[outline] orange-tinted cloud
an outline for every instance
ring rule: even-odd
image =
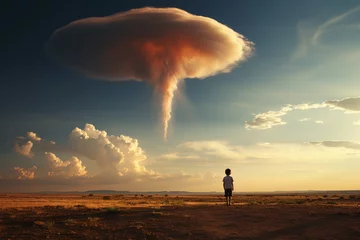
[[[193,15],[185,11],[175,8],[152,8],[148,7],[128,11],[105,17],[88,18],[75,21],[55,31],[50,40],[48,50],[58,61],[90,77],[105,80],[117,81],[130,80],[146,81],[153,85],[162,96],[162,103],[164,134],[165,139],[167,134],[167,126],[171,116],[172,101],[179,82],[186,78],[204,78],[223,72],[229,72],[238,63],[247,59],[253,50],[253,43],[249,42],[245,37],[211,18]]]

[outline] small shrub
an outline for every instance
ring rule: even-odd
[[[73,224],[75,222],[74,219],[69,218],[69,220],[68,218],[65,222],[69,224]]]
[[[162,203],[166,205],[177,206],[183,206],[184,204],[184,200],[182,199],[172,199],[166,198],[168,199],[165,199]]]
[[[336,205],[338,203],[330,201],[329,201],[325,203],[331,205]]]
[[[327,198],[329,196],[327,195],[323,195],[324,198]]]
[[[259,202],[255,201],[249,201],[248,204],[251,205],[259,205]]]
[[[141,194],[140,196],[143,197],[145,195]]]
[[[138,194],[135,194],[134,197],[138,197]]]
[[[88,217],[88,220],[91,222],[95,222],[101,219],[98,217]]]
[[[46,221],[45,224],[48,229],[52,229],[53,228],[55,223],[52,221]]]
[[[115,207],[108,207],[110,208],[106,208],[103,210],[107,213],[113,213],[111,214],[115,213],[119,213],[120,211],[120,209]]]
[[[112,198],[109,196],[103,196],[103,200],[110,200]]]
[[[356,195],[349,195],[349,199],[356,199]]]
[[[152,195],[148,195],[148,198],[152,198]]]
[[[168,194],[165,194],[165,197],[168,197]]]
[[[157,216],[168,216],[171,214],[164,212],[152,211],[152,215]]]
[[[87,196],[92,197],[94,196],[94,194],[90,194]]]
[[[74,205],[74,207],[82,208],[86,208],[86,206],[81,204],[76,204],[78,205]]]
[[[344,200],[345,199],[344,196],[340,196],[339,198],[340,200]]]

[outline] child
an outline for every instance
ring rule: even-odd
[[[226,200],[227,206],[229,206],[231,202],[232,192],[234,189],[233,181],[234,183],[234,181],[231,175],[231,171],[230,169],[226,169],[225,172],[226,176],[223,179],[223,186],[225,193]]]

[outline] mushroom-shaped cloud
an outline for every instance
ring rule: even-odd
[[[134,80],[141,81],[146,81],[153,85],[162,96],[162,111],[164,130],[164,137],[166,140],[168,124],[171,117],[172,101],[179,82],[186,78],[205,78],[221,72],[229,72],[239,62],[248,59],[253,49],[253,43],[249,41],[242,35],[213,19],[201,16],[197,16],[176,8],[156,8],[147,7],[132,10],[105,17],[99,17],[87,18],[75,21],[55,31],[51,37],[48,46],[49,52],[60,62],[92,78],[114,81]]]

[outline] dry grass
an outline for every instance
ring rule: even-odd
[[[300,233],[304,239],[326,239],[330,235],[337,239],[360,239],[358,223],[360,200],[357,195],[294,195],[234,195],[232,199],[234,205],[226,208],[224,196],[218,195],[195,196],[153,195],[69,195],[9,194],[0,196],[0,238],[9,239],[144,239],[242,239],[297,239]],[[325,225],[327,230],[323,231]]]

